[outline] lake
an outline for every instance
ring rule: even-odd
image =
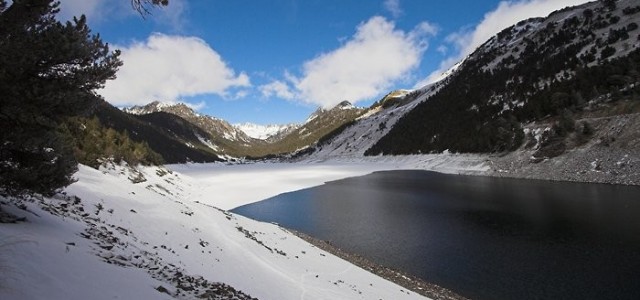
[[[347,251],[359,254],[383,265],[399,269],[473,299],[640,299],[640,187],[451,175],[425,171],[388,171],[331,182],[321,186],[284,194],[259,202],[237,208],[233,212],[261,221],[273,222],[330,242]]]

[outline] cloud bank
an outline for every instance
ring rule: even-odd
[[[387,91],[394,82],[405,79],[408,74],[420,64],[422,56],[428,45],[427,38],[436,34],[438,28],[428,23],[421,23],[409,32],[396,29],[394,23],[382,17],[376,16],[358,26],[355,34],[340,47],[332,51],[324,53],[304,63],[300,76],[285,74],[286,80],[279,80],[260,87],[262,94],[267,97],[275,95],[285,99],[291,99],[324,107],[331,107],[345,100],[355,103],[373,98]]]
[[[501,1],[496,9],[486,14],[481,22],[471,30],[462,30],[448,36],[446,40],[450,47],[455,49],[456,53],[448,57],[442,61],[438,70],[429,75],[429,77],[416,84],[416,88],[421,87],[436,80],[441,74],[473,52],[476,48],[495,35],[504,29],[517,23],[522,20],[534,17],[544,17],[548,15],[552,12],[570,6],[580,5],[591,0],[523,0],[521,1]]]
[[[203,40],[195,37],[175,36],[160,34],[153,34],[144,42],[138,42],[126,47],[120,47],[124,64],[117,73],[117,80],[107,81],[104,89],[98,91],[106,100],[117,106],[145,104],[153,100],[170,101],[177,101],[181,98],[205,94],[214,94],[229,98],[230,89],[250,86],[250,78],[244,73],[238,74],[223,61],[220,55]]]

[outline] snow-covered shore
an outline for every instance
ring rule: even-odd
[[[197,201],[227,210],[266,199],[284,193],[320,185],[326,182],[352,177],[365,175],[376,171],[421,169],[454,174],[483,174],[490,169],[484,156],[457,154],[443,154],[441,155],[418,155],[383,157],[337,157],[321,161],[307,161],[295,163],[262,163],[239,165],[211,164],[196,164],[174,165],[167,166],[173,170],[190,177],[199,188],[191,195],[191,200]]]
[[[0,299],[7,299],[189,299],[209,295],[211,299],[228,299],[251,296],[261,299],[424,299],[424,297],[383,279],[308,243],[276,225],[258,222],[217,209],[213,205],[230,208],[276,194],[350,176],[362,175],[373,171],[407,167],[399,162],[381,164],[339,162],[327,164],[318,163],[296,164],[259,164],[244,166],[202,165],[170,166],[180,172],[158,167],[142,167],[135,170],[121,165],[95,170],[81,165],[76,177],[78,181],[66,189],[66,196],[22,200],[0,197],[3,211],[26,218],[26,222],[0,225],[0,269]]]

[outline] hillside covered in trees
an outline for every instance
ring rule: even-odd
[[[387,135],[366,151],[366,155],[425,153],[437,153],[447,150],[455,152],[498,152],[518,149],[526,139],[522,124],[543,119],[557,120],[552,135],[561,136],[577,128],[571,119],[575,113],[597,109],[600,104],[618,101],[638,101],[640,92],[640,29],[640,7],[633,1],[600,1],[556,12],[549,17],[526,20],[506,29],[488,41],[467,58],[453,75],[447,78],[443,88],[400,119]]]

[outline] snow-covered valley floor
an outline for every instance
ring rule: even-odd
[[[247,295],[261,299],[424,299],[419,295],[385,280],[313,246],[278,226],[255,221],[224,211],[234,207],[261,200],[284,192],[296,190],[351,176],[358,176],[381,170],[402,169],[431,169],[452,173],[486,171],[485,163],[479,157],[454,155],[450,156],[433,156],[397,157],[390,159],[344,159],[327,162],[309,162],[294,164],[259,164],[230,166],[214,164],[132,168],[114,165],[97,170],[82,165],[76,176],[78,181],[65,189],[66,196],[20,200],[0,196],[3,211],[19,217],[26,217],[26,221],[0,226],[0,299],[188,299],[201,297],[211,299],[246,299]]]
[[[444,173],[457,173],[472,174],[488,171],[485,161],[478,155],[415,155],[413,156],[377,157],[338,157],[323,161],[307,161],[296,163],[262,163],[238,165],[210,164],[196,164],[172,165],[168,168],[188,176],[198,185],[189,199],[214,206],[221,209],[227,210],[266,199],[284,193],[320,185],[326,182],[345,178],[365,175],[376,171],[410,169],[432,170]]]

